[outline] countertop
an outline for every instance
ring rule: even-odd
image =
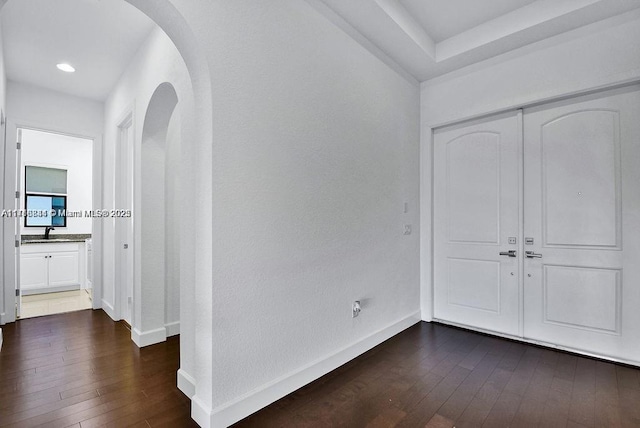
[[[21,235],[21,244],[23,245],[27,244],[44,243],[60,243],[79,242],[83,242],[87,239],[91,238],[91,234],[51,234],[49,239],[44,239],[44,236],[40,234],[41,235]]]

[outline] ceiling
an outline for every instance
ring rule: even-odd
[[[499,17],[534,2],[535,0],[443,0],[400,0],[400,4],[406,9],[431,37],[433,41],[437,43],[461,33],[488,21]]]
[[[380,58],[410,79],[423,81],[539,41],[640,7],[640,0],[306,0],[315,8]],[[137,50],[155,26],[150,19],[123,0],[9,0],[0,13],[7,76],[10,80],[27,83],[78,96],[102,101],[106,98]],[[68,62],[78,70],[71,74],[61,72],[54,66],[60,62]]]
[[[418,81],[423,81],[580,27],[640,8],[640,0],[307,0],[311,5],[380,58],[404,74]]]
[[[148,17],[123,0],[9,0],[0,12],[6,73],[9,80],[31,84],[69,94],[101,101],[105,100],[137,50],[155,26]],[[76,68],[76,73],[65,73],[58,70],[55,64],[65,61]]]

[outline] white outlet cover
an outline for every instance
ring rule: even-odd
[[[353,305],[352,306],[352,317],[354,318],[358,316],[361,311],[361,308],[360,301],[354,301]]]

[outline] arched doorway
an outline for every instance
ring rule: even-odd
[[[182,139],[189,142],[184,145],[179,161],[181,168],[188,171],[182,178],[180,189],[181,197],[194,199],[190,212],[210,210],[211,204],[211,195],[194,198],[194,183],[204,183],[204,188],[210,188],[211,176],[210,166],[212,153],[210,144],[212,139],[211,120],[212,109],[209,71],[208,66],[194,35],[185,20],[169,0],[126,0],[131,4],[151,18],[167,35],[174,43],[183,59],[187,69],[192,90],[192,96],[184,101],[192,115],[180,124]],[[197,270],[198,259],[193,254],[199,254],[203,257],[211,253],[211,224],[199,226],[197,234],[193,227],[184,229],[181,235],[180,252],[187,251],[190,257],[181,257],[180,268],[181,275],[180,290],[181,301],[180,308],[180,319],[183,330],[190,333],[181,335],[181,366],[179,380],[182,389],[191,397],[195,392],[195,379],[202,375],[210,377],[210,373],[196,373],[196,366],[194,326],[199,315],[195,307],[195,283],[211,284],[210,275],[203,269]],[[11,322],[15,320],[6,309],[15,306],[14,288],[5,284],[16,284],[15,271],[3,270],[2,275],[5,285],[2,297],[2,304],[5,314],[0,322]],[[13,261],[13,234],[10,227],[6,227],[2,233],[4,266],[9,266]],[[104,249],[101,245],[104,239],[104,232],[96,231],[93,249],[93,260],[101,260],[104,256]],[[102,278],[103,274],[100,263],[96,263],[94,272],[98,278]],[[2,177],[2,186],[6,190],[9,177]],[[7,2],[16,0],[0,0],[0,10]],[[96,294],[101,293],[99,281],[95,285]],[[203,391],[204,400],[211,395],[210,391]],[[144,296],[142,294],[137,304],[143,305]],[[189,223],[188,213],[181,221]]]
[[[140,152],[140,182],[135,187],[139,196],[136,200],[136,210],[139,217],[140,231],[135,240],[136,256],[139,260],[140,275],[136,277],[134,284],[135,307],[133,316],[132,337],[138,346],[142,346],[164,340],[167,336],[166,325],[180,320],[179,314],[176,321],[175,313],[174,297],[179,299],[179,293],[174,293],[179,286],[179,251],[174,250],[179,247],[179,226],[176,220],[177,215],[176,196],[176,180],[180,176],[177,156],[180,151],[180,116],[176,110],[178,103],[178,96],[173,86],[165,81],[157,87],[150,100],[144,119]],[[145,332],[152,333],[145,336]]]

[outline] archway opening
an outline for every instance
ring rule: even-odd
[[[165,145],[163,175],[168,166],[177,162],[186,173],[179,180],[166,183],[165,203],[174,204],[178,198],[192,198],[191,212],[209,210],[211,206],[211,192],[204,192],[196,201],[193,189],[196,181],[200,188],[207,190],[211,188],[211,104],[210,77],[207,62],[186,20],[169,0],[125,0],[153,20],[173,43],[182,59],[187,70],[188,96],[182,97],[185,86],[172,88],[173,92],[179,94],[182,114],[175,114],[175,104],[168,115],[165,143],[180,134],[182,140],[190,143],[183,145],[179,156],[174,152],[176,145]],[[194,256],[172,259],[172,271],[164,277],[180,278],[180,328],[187,333],[181,335],[181,367],[178,378],[179,387],[190,397],[195,393],[195,379],[202,375],[206,377],[208,373],[196,373],[194,324],[198,313],[208,318],[208,312],[195,310],[195,283],[208,283],[207,264],[199,263]],[[116,243],[113,222],[109,220],[102,223],[95,233],[93,245],[95,300],[114,319],[119,319],[118,301],[114,292],[111,297],[112,306],[105,305],[105,286],[108,281],[114,283],[117,277],[115,272],[108,272],[107,264],[113,269]],[[0,232],[2,241],[2,256],[4,263],[0,263],[0,275],[4,280],[4,288],[0,296],[0,324],[14,321],[16,272],[10,268],[15,259],[12,225],[6,223]],[[178,248],[180,254],[187,249],[189,255],[199,254],[203,259],[211,254],[211,225],[199,225],[197,234],[194,226],[181,229],[179,243],[163,230],[152,233],[165,235],[164,249],[168,246]],[[147,128],[142,122],[149,97],[167,100],[160,95],[166,88],[157,88],[162,92],[130,101],[131,108],[127,113],[140,122],[133,126],[131,137],[137,140],[138,145],[133,154],[141,163],[153,159],[153,144],[149,139],[145,152],[146,161],[141,160],[142,146],[140,136],[143,128]],[[117,134],[122,117],[117,117],[118,123],[110,129],[105,129],[105,141],[100,143],[99,151],[102,157],[97,162],[114,172],[115,148],[107,148],[107,133]],[[103,174],[98,186],[115,201],[115,181],[112,176],[107,180]],[[5,195],[10,194],[12,171],[5,168],[5,173],[0,179]],[[165,216],[164,227],[176,232],[176,218]],[[6,165],[15,150],[5,143],[5,156],[0,163]],[[155,114],[155,101],[150,103],[149,117],[162,117],[161,113]],[[175,288],[167,288],[164,297],[165,303],[175,292]],[[5,208],[11,208],[14,201],[9,196],[3,201]],[[141,165],[134,162],[134,174],[143,174]],[[6,3],[20,0],[0,0],[0,12]],[[139,306],[142,314],[142,295],[133,304]],[[190,223],[191,218],[182,216],[180,224]],[[146,134],[150,136],[154,128],[150,121]],[[97,209],[119,208],[114,206],[96,205]],[[209,391],[198,391],[205,398],[211,395]],[[48,7],[55,8],[58,3],[48,3]],[[157,105],[169,105],[163,101]],[[174,285],[179,281],[170,280]],[[137,230],[142,231],[139,223]],[[196,269],[197,264],[203,268]]]
[[[179,268],[180,264],[178,210],[176,195],[180,178],[179,169],[180,139],[180,114],[176,109],[178,105],[178,96],[172,84],[165,82],[157,87],[152,96],[147,109],[142,130],[140,169],[139,198],[140,234],[135,246],[140,249],[140,280],[135,283],[135,295],[140,305],[136,305],[133,321],[133,340],[141,347],[167,338],[166,326],[180,321],[179,312]],[[144,336],[144,332],[161,332],[158,339],[153,334]]]

